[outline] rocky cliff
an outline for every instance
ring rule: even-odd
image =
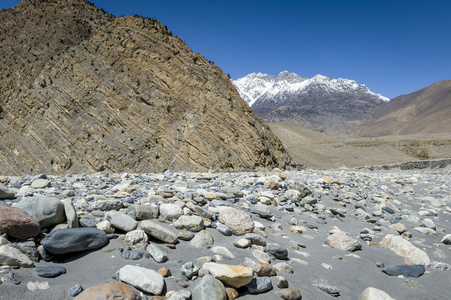
[[[135,16],[117,18],[82,0],[23,0],[14,8],[3,10],[0,14],[0,132],[0,173],[12,174],[46,172],[51,173],[112,171],[117,172],[159,172],[167,170],[249,169],[261,166],[285,166],[291,161],[279,141],[240,97],[228,77],[216,66],[197,53],[193,53],[184,42],[156,20]]]

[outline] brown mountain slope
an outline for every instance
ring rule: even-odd
[[[395,98],[375,112],[372,119],[359,125],[354,129],[353,134],[357,136],[370,137],[392,135],[429,134],[438,133],[444,133],[451,132],[451,80],[437,82],[437,83],[413,93]]]
[[[200,54],[193,53],[184,42],[155,20],[136,16],[116,18],[99,10],[84,0],[24,0],[15,7],[0,13],[0,132],[2,139],[0,146],[0,173],[11,174],[46,172],[50,173],[111,171],[116,172],[159,172],[165,170],[249,169],[259,166],[284,166],[291,161],[279,141],[239,96],[229,79],[219,68],[205,60]]]

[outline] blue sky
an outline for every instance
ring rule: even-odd
[[[314,0],[201,0],[197,1],[163,0],[156,1],[148,0],[90,0],[98,7],[117,16],[137,14],[148,17],[154,17],[186,42],[194,52],[199,52],[207,59],[213,61],[235,80],[252,72],[262,72],[276,75],[283,70],[294,72],[303,77],[310,78],[318,74],[339,78],[348,78],[367,85],[373,91],[391,98],[418,90],[440,80],[451,79],[451,0]],[[0,7],[11,7],[17,4],[18,0],[0,0]]]

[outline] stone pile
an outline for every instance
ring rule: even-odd
[[[78,259],[80,264],[88,263],[91,251],[102,251],[124,265],[111,270],[111,282],[85,286],[73,281],[64,296],[79,299],[106,298],[115,291],[127,299],[223,299],[271,297],[277,299],[321,298],[329,295],[357,299],[383,299],[402,298],[402,291],[397,295],[368,285],[356,287],[340,278],[347,267],[362,266],[377,275],[379,281],[409,278],[410,290],[418,285],[413,279],[450,270],[450,251],[451,237],[448,221],[450,213],[451,187],[447,171],[411,172],[354,170],[306,171],[283,171],[277,169],[264,173],[190,173],[86,175],[1,177],[0,196],[0,279],[4,289],[12,295],[21,288],[21,269],[29,268],[35,281],[28,282],[23,292],[31,298],[34,290],[53,289],[52,280],[70,275],[70,269],[59,263],[68,259]],[[120,246],[108,248],[113,242]],[[380,261],[370,262],[373,256]]]

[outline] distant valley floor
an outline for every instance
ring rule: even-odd
[[[275,135],[280,139],[288,153],[292,156],[294,162],[301,165],[306,168],[319,169],[351,168],[355,167],[394,164],[412,161],[451,158],[451,133],[429,135],[387,136],[375,138],[344,138],[332,137],[319,132],[308,130],[299,125],[289,124],[270,123],[268,124]]]

